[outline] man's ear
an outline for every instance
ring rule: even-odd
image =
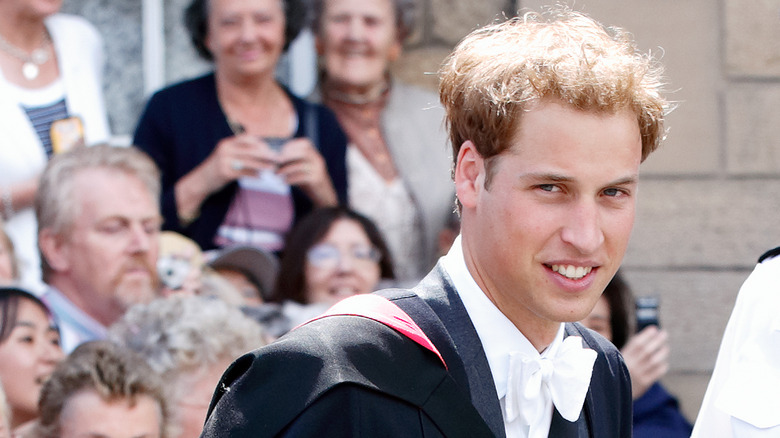
[[[472,208],[476,206],[477,200],[480,192],[484,186],[485,171],[484,160],[477,150],[475,145],[469,140],[463,143],[459,150],[454,174],[456,191],[457,196],[464,208]]]
[[[56,234],[50,229],[47,228],[40,231],[38,238],[38,243],[42,256],[50,267],[55,271],[63,271],[69,268],[69,258],[66,252],[66,248],[64,244],[64,240],[61,236]]]

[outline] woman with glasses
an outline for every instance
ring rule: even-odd
[[[377,289],[381,280],[393,280],[394,276],[392,261],[385,242],[375,224],[364,216],[344,207],[329,207],[315,210],[298,224],[288,238],[272,300],[279,303],[285,303],[290,317],[294,322],[316,314],[344,298],[352,295],[371,292]],[[307,307],[295,306],[296,303]]]

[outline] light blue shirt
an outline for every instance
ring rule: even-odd
[[[54,315],[60,330],[61,346],[64,352],[68,354],[80,344],[88,341],[105,339],[107,335],[107,329],[100,323],[80,309],[59,291],[49,285],[40,297],[47,305]]]

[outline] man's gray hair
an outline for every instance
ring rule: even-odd
[[[160,173],[154,161],[142,151],[134,147],[115,147],[104,145],[98,145],[90,147],[79,147],[67,152],[56,155],[49,161],[41,177],[35,204],[35,208],[39,231],[50,228],[55,234],[60,234],[72,225],[79,212],[80,203],[74,201],[77,195],[74,191],[74,178],[82,171],[94,169],[105,169],[123,173],[138,178],[144,185],[155,200],[159,200],[161,191]]]

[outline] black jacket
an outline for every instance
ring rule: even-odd
[[[202,437],[362,437],[505,437],[503,418],[485,353],[466,311],[444,270],[438,266],[421,284],[411,290],[380,291],[412,317],[438,349],[447,365],[446,370],[436,355],[383,324],[362,317],[336,316],[321,319],[298,328],[274,343],[241,357],[225,373],[212,403]],[[599,353],[581,418],[575,423],[567,422],[555,411],[550,433],[550,437],[575,437],[622,438],[631,436],[631,396],[628,372],[616,348],[603,338],[577,324],[566,324],[566,335],[581,335],[586,345]],[[450,400],[439,405],[439,399]]]

